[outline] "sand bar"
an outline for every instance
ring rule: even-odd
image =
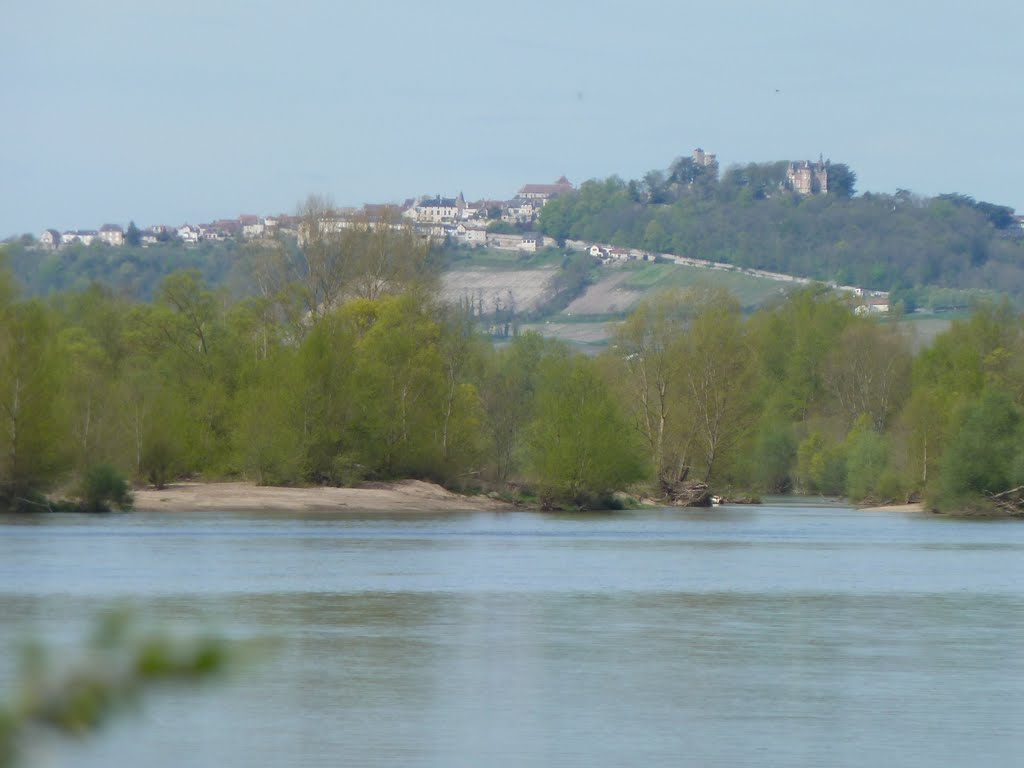
[[[367,511],[394,512],[429,512],[513,509],[512,505],[482,496],[465,496],[453,493],[437,485],[417,480],[405,481],[354,488],[315,487],[307,488],[291,488],[260,486],[246,482],[204,483],[177,483],[160,490],[149,488],[134,491],[135,509],[141,511]]]
[[[874,512],[883,512],[887,511],[896,512],[925,512],[926,510],[923,504],[919,502],[904,504],[895,504],[862,508],[863,511]]]

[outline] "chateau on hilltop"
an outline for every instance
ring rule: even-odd
[[[809,161],[790,162],[787,171],[787,185],[800,195],[828,194],[828,169],[820,155],[818,162],[814,164]]]

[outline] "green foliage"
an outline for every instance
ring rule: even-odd
[[[542,360],[538,373],[538,386],[533,419],[529,426],[527,441],[527,460],[530,476],[536,483],[546,503],[581,503],[642,479],[646,469],[640,458],[637,442],[619,405],[589,359],[582,357],[555,356]]]
[[[143,632],[136,617],[124,611],[113,611],[99,618],[94,636],[79,658],[69,664],[67,659],[54,660],[43,646],[34,643],[27,647],[18,666],[20,687],[16,698],[6,707],[0,707],[0,766],[14,766],[31,740],[49,732],[80,737],[96,731],[115,714],[138,701],[139,694],[158,685],[199,682],[221,673],[240,657],[239,646],[215,636],[181,637],[162,631]]]
[[[131,509],[133,502],[128,483],[121,475],[116,468],[108,464],[101,464],[90,468],[85,474],[77,494],[82,510],[88,512],[107,512],[115,508],[122,511]]]
[[[770,493],[783,493],[790,490],[792,482],[791,471],[797,452],[797,442],[791,426],[778,422],[770,422],[762,425],[756,436],[752,447],[751,478],[755,487]]]
[[[870,417],[862,416],[855,424],[846,439],[846,494],[852,501],[857,502],[870,498],[877,498],[879,486],[889,460],[887,443],[884,437],[874,430]]]
[[[29,499],[49,488],[68,464],[66,410],[60,395],[61,375],[61,357],[54,331],[54,317],[41,303],[34,301],[0,306],[0,508],[20,506],[19,500]]]
[[[260,297],[236,301],[192,270],[165,278],[153,304],[136,304],[97,284],[44,301],[19,299],[9,271],[0,271],[0,507],[49,510],[46,492],[80,482],[82,505],[94,509],[125,502],[123,477],[162,486],[182,477],[239,477],[265,484],[353,484],[366,480],[417,477],[457,487],[534,488],[545,503],[593,507],[631,483],[649,480],[658,490],[701,479],[720,489],[793,490],[884,501],[923,492],[948,507],[1008,490],[1024,478],[1020,406],[1024,401],[1024,324],[1008,303],[982,303],[915,353],[902,325],[856,317],[847,301],[819,287],[800,290],[746,317],[734,296],[700,286],[653,296],[626,319],[606,353],[589,360],[530,333],[495,348],[478,333],[473,314],[434,302],[428,252],[401,239],[375,240],[369,228],[340,250],[324,242],[320,262],[276,285],[271,278],[275,260],[247,262],[269,289]],[[649,177],[643,186],[594,182],[572,205],[618,199],[669,199],[659,210],[691,206],[694,216],[714,215],[713,178],[679,164],[678,173]],[[589,257],[560,255],[562,298],[585,288],[593,263]],[[311,270],[339,281],[317,293],[334,299],[307,310]],[[976,207],[938,199],[935,214],[956,220]],[[658,282],[669,267],[632,270],[633,281]],[[373,245],[406,249],[393,270]],[[823,213],[833,202],[788,198],[786,211],[813,204]],[[771,169],[749,169],[745,178],[770,177]],[[728,171],[720,184],[741,184],[738,175]],[[363,266],[331,261],[348,253]],[[899,205],[919,206],[909,195]]]
[[[856,174],[843,163],[828,163],[830,195],[800,197],[784,189],[787,163],[754,164],[727,169],[720,181],[685,157],[665,172],[653,171],[640,180],[626,183],[616,177],[585,182],[576,191],[551,201],[540,211],[540,229],[545,235],[634,247],[884,290],[909,290],[931,287],[1024,295],[1024,240],[1010,228],[1012,209],[957,196],[943,196],[927,202],[903,191],[893,195],[867,194],[854,197]]]
[[[942,461],[941,490],[937,500],[942,507],[954,507],[968,498],[998,493],[1024,483],[1022,448],[1022,416],[1020,407],[1003,391],[996,388],[988,388],[962,409],[954,435]]]
[[[799,443],[797,454],[798,462],[797,475],[800,491],[838,496],[845,492],[847,471],[846,452],[842,444],[830,442],[819,432],[813,432]]]

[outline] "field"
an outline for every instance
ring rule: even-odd
[[[478,267],[461,269],[445,272],[442,277],[442,293],[444,300],[450,303],[464,303],[470,300],[476,307],[482,302],[484,313],[494,312],[497,307],[506,309],[513,304],[517,312],[527,312],[535,309],[548,294],[551,280],[557,272],[557,267],[544,267],[532,269],[498,269]]]
[[[616,325],[642,300],[660,291],[704,286],[725,289],[735,295],[747,312],[790,289],[787,284],[738,272],[672,264],[627,262],[602,266],[594,272],[595,282],[561,312],[522,328],[585,346],[606,344]],[[451,260],[442,280],[444,300],[454,303],[472,302],[476,307],[482,303],[485,314],[514,305],[517,314],[535,310],[550,294],[551,281],[558,271],[561,257],[553,248],[534,254],[524,254],[486,249],[459,252],[457,258]]]
[[[587,350],[598,350],[606,346],[616,327],[639,302],[664,290],[703,287],[724,289],[733,294],[748,313],[793,289],[795,285],[732,270],[713,269],[668,263],[628,262],[601,266],[594,271],[595,282],[561,312],[522,326],[521,331],[535,331],[545,336],[561,339]],[[457,303],[471,300],[476,307],[482,303],[485,314],[513,306],[518,314],[534,311],[550,296],[552,279],[558,273],[561,256],[549,248],[537,255],[480,249],[472,251],[450,263],[450,269],[443,274],[443,294],[446,301]],[[926,346],[947,327],[954,314],[915,313],[897,320],[910,337],[915,348]]]

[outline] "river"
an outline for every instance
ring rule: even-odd
[[[957,520],[922,514],[856,511],[843,506],[781,499],[764,506],[701,510],[657,509],[602,515],[546,515],[523,512],[431,515],[337,514],[143,514],[0,517],[0,690],[10,690],[18,642],[36,636],[69,657],[97,614],[126,601],[151,620],[177,629],[212,629],[231,638],[273,641],[275,650],[222,682],[157,690],[90,739],[36,744],[30,759],[52,766],[246,766],[388,766],[446,768],[477,766],[1018,766],[1024,762],[1024,524],[1008,521]]]

